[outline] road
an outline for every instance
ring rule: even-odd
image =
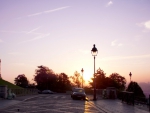
[[[27,100],[6,108],[0,111],[0,112],[5,113],[90,113],[88,112],[95,113],[105,113],[105,111],[98,107],[94,105],[91,101],[79,100],[72,100],[70,96],[71,95],[61,94],[40,94],[41,95],[37,95],[39,96]]]

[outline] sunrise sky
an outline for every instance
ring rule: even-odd
[[[128,83],[130,81],[129,77],[129,73],[132,72],[132,80],[138,82],[150,82],[150,0],[111,0],[0,0],[0,48],[1,70],[2,78],[10,82],[14,83],[14,78],[21,74],[25,74],[31,83],[36,70],[40,64],[48,67],[56,73],[60,73],[63,72],[70,76],[77,70],[80,74],[83,67],[84,71],[84,79],[89,80],[93,76],[94,68],[94,58],[90,53],[94,43],[98,50],[98,54],[96,57],[96,69],[101,68],[106,73],[106,77],[115,72],[125,77]]]

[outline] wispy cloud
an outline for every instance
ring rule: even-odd
[[[0,32],[7,33],[26,33],[26,31],[10,31],[4,30],[0,30]]]
[[[115,46],[117,41],[118,40],[115,40],[111,42],[111,46]]]
[[[57,11],[65,9],[71,7],[69,6],[64,6],[66,7],[62,7],[50,10],[45,11],[32,14],[28,15],[28,17],[41,15],[41,14],[45,14]]]
[[[107,7],[111,6],[113,3],[112,1],[109,1],[106,6]]]
[[[89,54],[91,52],[88,50],[81,50],[81,49],[78,51],[84,54]]]
[[[34,32],[40,28],[41,27],[38,27],[30,31],[10,31],[4,30],[0,30],[0,32],[7,33],[18,33],[31,34],[31,33],[37,35],[39,35],[43,33]]]
[[[41,27],[37,27],[37,28],[30,30],[32,31],[27,32],[27,34],[28,34],[32,33],[40,28]]]
[[[28,17],[35,16],[37,16],[43,13],[41,12],[37,13],[36,13],[28,15]]]
[[[118,42],[119,41],[115,40],[111,42],[111,46],[123,46],[123,44],[122,43],[118,43]]]
[[[150,19],[148,22],[147,20],[144,24],[145,28],[149,29],[150,31]]]
[[[34,38],[21,42],[22,43],[34,41],[44,38],[50,35],[50,33],[46,34],[42,34]]]
[[[114,56],[102,58],[100,60],[104,61],[113,60],[117,60],[130,59],[134,59],[138,58],[136,59],[141,58],[150,58],[150,54],[147,54],[145,55],[132,56]]]
[[[149,32],[150,28],[150,20],[144,22],[138,23],[135,24],[140,27],[144,27],[145,29],[144,28],[143,32]]]

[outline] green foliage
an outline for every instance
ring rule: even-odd
[[[0,79],[0,85],[3,85],[1,86],[6,85],[8,88],[13,89],[22,89],[22,88],[11,83],[2,79]]]
[[[142,89],[138,84],[137,82],[130,82],[130,83],[127,88],[126,91],[133,92],[134,92],[134,95],[138,97],[145,97],[145,96]]]
[[[14,79],[16,80],[14,80],[16,85],[24,88],[28,87],[29,81],[28,81],[26,76],[23,74],[19,75]]]

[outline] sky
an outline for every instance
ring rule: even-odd
[[[73,76],[75,71],[77,71],[82,75],[81,71],[82,67],[84,70],[83,77],[87,82],[93,76],[94,70],[94,59],[91,52],[94,43],[98,51],[95,61],[96,70],[100,67],[106,74],[108,76],[113,73],[117,73],[126,78],[127,82],[130,82],[129,74],[131,71],[132,75],[131,80],[138,82],[142,82],[149,83],[150,81],[150,35],[150,0],[129,0],[131,1],[123,0],[29,0],[0,0],[0,48],[1,70],[1,74],[2,78],[14,84],[14,79],[20,74],[25,74],[29,81],[33,83],[33,76],[38,66],[43,65],[48,67],[56,73],[65,73],[69,76]]]

